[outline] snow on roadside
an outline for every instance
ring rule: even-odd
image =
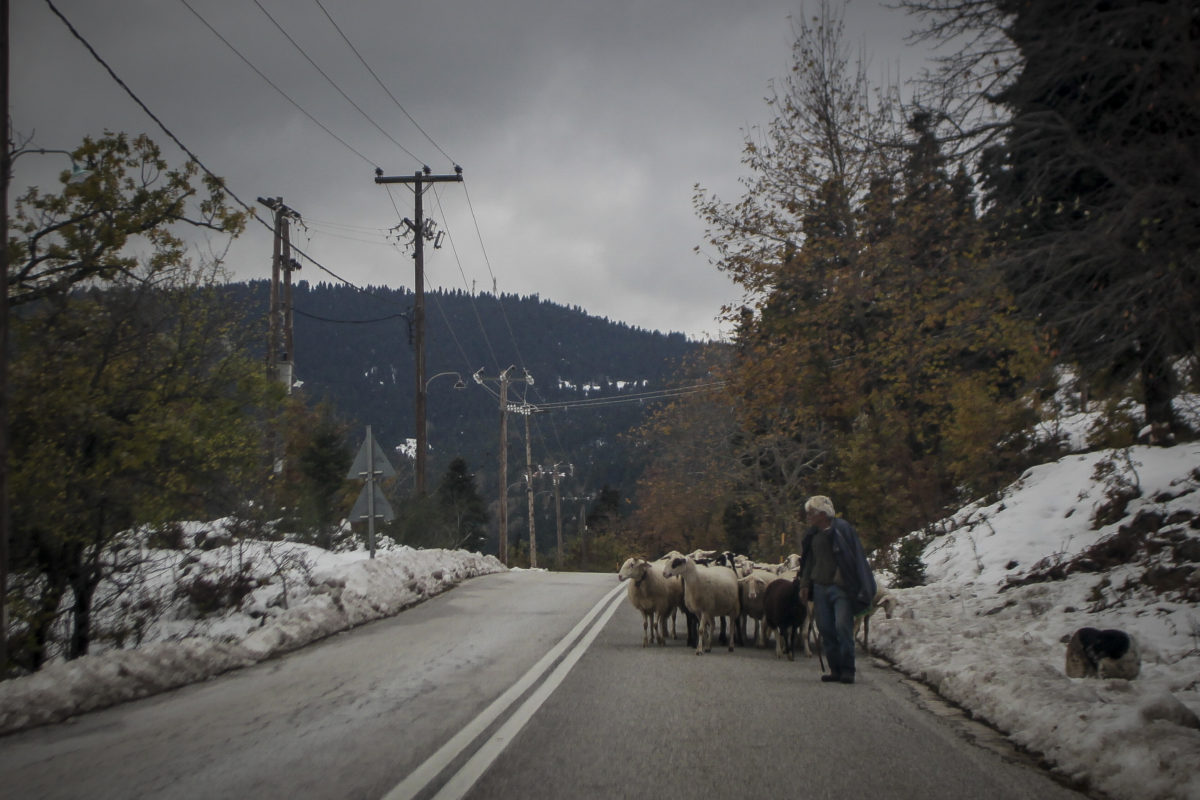
[[[968,507],[944,523],[949,532],[928,543],[924,554],[929,584],[895,592],[900,608],[892,620],[874,618],[870,637],[873,649],[950,700],[1008,734],[1014,742],[1043,756],[1061,774],[1116,798],[1200,798],[1200,614],[1195,603],[1170,592],[1159,594],[1143,583],[1148,570],[1167,569],[1167,546],[1156,555],[1143,553],[1103,571],[1064,570],[1050,578],[1051,567],[1063,565],[1128,528],[1144,513],[1164,521],[1157,533],[1193,553],[1200,541],[1200,444],[1075,455],[1029,470],[999,501],[985,507]],[[1136,680],[1071,679],[1065,675],[1065,639],[1080,627],[1117,628],[1132,634],[1139,644],[1143,669]],[[1094,478],[1096,466],[1106,459],[1117,467],[1115,484],[1136,484],[1140,491],[1117,521],[1092,530],[1092,517],[1112,500]],[[1200,570],[1184,565],[1193,593],[1200,584]]]
[[[468,578],[507,569],[493,556],[439,549],[419,550],[403,547],[378,552],[374,560],[364,551],[334,553],[293,543],[284,547],[303,561],[305,581],[294,577],[283,609],[278,581],[259,587],[239,609],[207,620],[203,626],[190,621],[184,635],[181,620],[157,620],[147,642],[135,649],[113,649],[72,660],[51,663],[35,674],[0,682],[0,734],[9,733],[200,681],[295,649],[341,631],[388,616],[450,588]],[[179,578],[179,569],[158,571],[165,578]]]

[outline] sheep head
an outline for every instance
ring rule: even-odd
[[[664,577],[670,578],[682,574],[686,565],[690,561],[689,557],[680,556],[672,559],[669,563],[665,565],[662,573]]]

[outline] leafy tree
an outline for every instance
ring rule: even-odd
[[[687,553],[697,548],[722,546],[726,540],[725,507],[736,501],[734,491],[738,468],[733,443],[739,432],[736,418],[724,393],[712,391],[684,395],[656,410],[647,421],[629,435],[635,448],[646,453],[647,465],[638,481],[636,492],[637,502],[628,526],[631,550],[651,559],[675,549]],[[681,369],[681,383],[694,383],[714,377],[710,367],[722,347],[709,346],[706,357]]]
[[[185,261],[186,245],[181,233],[184,229],[234,236],[244,229],[245,215],[227,206],[220,182],[205,173],[199,185],[194,184],[199,170],[194,162],[170,170],[157,145],[144,135],[109,134],[97,139],[88,138],[72,153],[73,160],[93,166],[88,179],[76,184],[65,182],[62,192],[46,195],[33,186],[17,202],[16,217],[10,225],[10,304],[15,307],[40,300],[60,300],[78,287],[104,285],[122,278],[142,284],[170,274]]]
[[[857,412],[857,373],[866,367],[854,354],[862,339],[867,279],[859,250],[856,206],[872,190],[874,175],[895,171],[893,150],[880,144],[893,138],[890,104],[874,93],[860,62],[853,66],[842,38],[842,18],[826,1],[815,18],[798,22],[791,75],[773,87],[768,102],[775,114],[762,136],[746,138],[743,161],[752,174],[742,198],[732,205],[698,191],[696,209],[709,226],[708,236],[720,255],[717,266],[745,290],[746,304],[739,309],[725,308],[726,318],[737,325],[736,354],[729,378],[742,435],[740,465],[758,473],[749,477],[746,489],[757,496],[767,528],[782,530],[788,550],[815,472],[827,460],[838,433],[847,431]]]
[[[620,519],[620,494],[618,490],[605,484],[600,491],[598,497],[587,514],[586,523],[589,528],[597,528],[612,524]]]
[[[971,185],[962,168],[951,174],[929,117],[920,113],[909,123],[913,136],[898,184],[886,189],[881,178],[860,212],[866,285],[856,358],[867,368],[855,389],[859,402],[832,477],[855,519],[887,540],[936,518],[944,509],[969,495],[987,492],[1019,462],[1026,443],[1018,433],[1032,423],[1027,397],[1041,376],[1043,363],[1031,330],[1016,317],[1011,297],[1004,290],[984,248],[985,231],[974,211]],[[887,504],[876,502],[880,493],[890,498]],[[980,449],[980,433],[988,448]]]
[[[745,501],[736,501],[727,504],[722,515],[722,522],[728,547],[732,551],[736,553],[750,553],[757,547],[758,531],[756,516],[753,506]]]
[[[1025,399],[1040,367],[1034,338],[1014,317],[1012,303],[992,268],[965,168],[954,169],[944,154],[931,115],[913,115],[904,134],[892,131],[890,106],[872,106],[862,70],[852,71],[840,45],[840,23],[826,12],[816,26],[800,26],[787,102],[776,102],[768,148],[749,141],[746,160],[755,176],[740,204],[701,203],[700,211],[713,227],[709,234],[723,256],[720,266],[747,290],[747,306],[738,313],[737,353],[730,383],[738,399],[746,458],[761,474],[757,485],[776,494],[771,515],[785,524],[800,518],[802,498],[818,491],[836,496],[871,544],[884,544],[940,515],[962,489],[977,490],[988,482],[990,454],[977,449],[971,435],[986,432],[991,446],[1009,440],[1016,458]],[[985,432],[979,423],[986,417],[996,422]],[[955,407],[954,400],[970,400],[963,411]]]
[[[243,347],[234,308],[213,300],[219,265],[194,266],[176,226],[189,224],[227,234],[240,230],[241,218],[225,207],[215,185],[206,181],[207,194],[193,186],[194,165],[169,171],[156,146],[147,139],[112,135],[84,142],[75,155],[96,164],[92,175],[82,184],[66,184],[59,195],[30,190],[17,204],[10,247],[14,306],[11,417],[13,560],[24,593],[14,627],[23,637],[17,661],[36,669],[48,655],[50,632],[64,598],[70,595],[72,629],[66,655],[73,658],[89,651],[93,594],[109,568],[105,550],[128,528],[236,506],[241,492],[264,474],[262,438],[267,408],[280,399],[280,391]]]

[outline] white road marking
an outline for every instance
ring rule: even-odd
[[[564,678],[609,619],[619,603],[618,594],[627,588],[624,584],[618,584],[597,603],[577,625],[514,684],[395,787],[384,796],[384,800],[412,800],[545,673],[598,614],[610,603],[604,616],[576,646],[551,675],[510,718],[447,783],[436,796],[442,800],[462,797]]]

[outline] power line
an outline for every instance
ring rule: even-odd
[[[92,56],[108,73],[113,79],[130,97],[159,127],[179,148],[211,178],[215,181],[222,191],[229,195],[235,202],[271,231],[274,227],[263,219],[254,208],[239,198],[225,183],[224,179],[214,173],[166,126],[116,73],[111,67],[54,4],[51,0],[45,0],[51,11],[61,20],[71,33],[88,51]]]
[[[268,11],[258,0],[253,0],[254,3],[292,45],[326,80],[349,103],[372,125],[402,151],[420,164],[422,160],[406,148],[386,131],[357,104],[308,54]]]
[[[308,226],[317,227],[327,227],[346,230],[353,232],[386,234],[389,230],[378,226],[360,225],[316,219],[309,217],[305,217],[304,221]]]
[[[268,77],[219,32],[185,0],[179,1],[238,57],[270,86],[293,106],[328,134],[361,159],[373,167],[377,166],[374,162],[335,133],[300,105]]]
[[[493,282],[493,290],[512,343],[519,363],[524,367],[524,361],[517,343],[516,338],[500,297],[496,278],[487,254],[478,220],[471,202],[465,179],[463,183],[464,194],[474,225],[486,266]]]
[[[579,408],[592,408],[604,406],[643,402],[706,393],[721,390],[728,384],[724,381],[638,393],[613,397],[602,397],[573,401],[560,401],[537,404],[535,408],[539,411],[564,410]]]
[[[482,336],[490,354],[496,371],[499,372],[500,366],[492,343],[481,318],[475,298],[468,285],[462,262],[457,250],[456,241],[450,230],[447,221],[447,216],[442,208],[440,196],[435,187],[434,192],[435,201],[442,218],[456,263],[471,302],[471,307],[474,314]]]
[[[293,313],[316,321],[337,324],[371,324],[394,320],[395,319],[403,319],[407,320],[409,316],[406,312],[373,319],[359,320],[335,319],[323,317],[305,312],[299,309],[293,309]]]
[[[224,179],[214,173],[185,143],[162,121],[115,71],[54,4],[51,0],[45,0],[48,7],[64,24],[75,38],[81,43],[110,76],[159,128],[227,195],[239,206],[268,230],[273,232],[274,226],[260,215],[256,209],[245,202],[227,185]],[[365,294],[381,298],[338,275],[301,249],[293,245],[292,250],[321,270],[337,280]]]
[[[320,0],[314,0],[346,44],[389,97],[397,107],[432,145],[453,164],[457,165],[456,161],[423,129],[396,98],[367,62],[329,13]]]

